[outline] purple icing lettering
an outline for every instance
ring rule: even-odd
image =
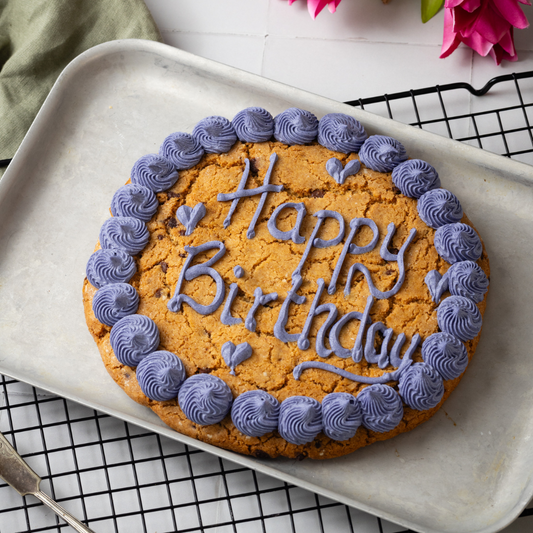
[[[329,335],[329,342],[334,353],[341,358],[347,358],[351,356],[354,362],[361,362],[363,355],[363,348],[362,348],[365,329],[366,325],[371,323],[369,316],[374,300],[373,296],[368,296],[364,312],[352,311],[343,316],[332,328]],[[356,340],[354,346],[351,351],[341,346],[339,338],[340,333],[345,324],[353,319],[360,320],[360,324]]]
[[[284,240],[291,240],[296,244],[302,244],[306,238],[300,235],[301,224],[306,213],[306,209],[304,203],[296,203],[290,202],[282,204],[275,209],[267,224],[268,229],[273,238]],[[287,208],[293,208],[298,211],[296,223],[292,230],[288,231],[282,231],[277,228],[277,219],[282,210]]]
[[[296,366],[293,371],[293,377],[297,380],[299,380],[304,370],[312,368],[328,371],[356,382],[367,384],[383,384],[392,381],[398,381],[403,373],[412,363],[412,356],[420,341],[420,336],[416,333],[412,339],[411,344],[405,355],[400,361],[399,367],[395,371],[385,373],[381,376],[377,377],[371,377],[359,375],[353,373],[339,368],[327,363],[311,361],[304,362]]]
[[[398,279],[394,287],[388,291],[383,292],[377,289],[373,283],[370,272],[367,267],[360,263],[356,263],[351,266],[348,274],[344,292],[345,296],[349,296],[352,280],[355,272],[359,271],[363,273],[368,284],[370,292],[376,299],[386,299],[396,294],[400,289],[405,278],[404,253],[413,240],[416,234],[416,229],[411,229],[410,234],[400,249],[397,255],[393,254],[388,251],[388,246],[394,234],[396,229],[393,223],[389,223],[387,235],[381,247],[380,252],[381,257],[387,261],[398,261],[399,274]]]
[[[274,301],[278,298],[278,294],[275,292],[265,295],[263,295],[262,289],[259,287],[255,289],[254,294],[255,300],[245,320],[245,328],[252,332],[255,332],[257,324],[256,320],[254,316],[260,306],[263,305],[263,306],[272,301]]]
[[[367,218],[353,218],[350,222],[350,226],[351,230],[346,241],[340,256],[336,264],[328,289],[328,293],[331,295],[336,292],[336,286],[338,278],[348,252],[353,255],[360,255],[373,250],[379,239],[379,231],[374,221]],[[370,243],[364,246],[360,247],[352,243],[356,233],[361,226],[367,226],[373,231],[373,237]]]
[[[389,363],[388,352],[388,345],[393,333],[393,328],[388,328],[380,321],[372,324],[368,329],[366,339],[365,352],[364,352],[366,361],[373,364],[378,363],[379,368],[383,369],[387,367]],[[383,339],[379,356],[377,353],[375,347],[375,336],[378,331],[383,334]]]
[[[179,277],[173,297],[169,301],[167,305],[168,309],[173,312],[178,312],[181,308],[183,302],[187,303],[198,313],[204,315],[209,315],[216,311],[224,299],[225,293],[225,284],[220,274],[214,269],[210,267],[219,260],[225,254],[226,250],[224,244],[219,241],[211,241],[198,246],[185,246],[185,250],[188,255]],[[189,296],[180,294],[181,289],[184,279],[190,281],[202,275],[208,275],[216,282],[216,294],[210,305],[203,305],[196,302]],[[201,253],[216,248],[220,249],[213,257],[204,263],[190,267],[195,256]]]
[[[242,322],[242,319],[238,317],[233,317],[231,314],[231,307],[237,295],[238,291],[238,286],[235,282],[230,285],[230,291],[222,312],[220,319],[222,324],[230,326],[238,324]]]
[[[338,311],[336,307],[333,303],[327,303],[316,308],[315,315],[316,316],[324,312],[328,312],[328,316],[318,332],[317,335],[315,347],[317,353],[320,357],[327,358],[333,353],[333,349],[327,349],[324,342],[328,329],[332,326],[336,319],[338,314]]]
[[[301,271],[313,246],[317,248],[325,248],[339,244],[344,237],[345,225],[342,215],[335,211],[327,210],[322,210],[312,215],[318,218],[317,222],[298,266],[292,274],[293,281],[296,277],[301,276]],[[329,240],[325,240],[315,237],[323,223],[328,218],[333,218],[337,220],[339,224],[339,230],[338,235],[334,238]]]
[[[307,350],[310,345],[308,338],[313,318],[315,315],[316,309],[324,289],[325,284],[324,280],[321,278],[317,280],[318,288],[310,308],[307,318],[301,333],[298,339],[298,347],[302,350]]]
[[[303,281],[300,275],[294,279],[290,290],[282,305],[278,318],[274,327],[274,336],[285,343],[290,342],[294,342],[298,340],[301,334],[288,334],[285,328],[288,320],[289,308],[291,302],[300,305],[306,301],[306,297],[297,295],[297,292]]]
[[[230,225],[232,216],[241,198],[246,198],[260,194],[261,196],[258,206],[247,231],[247,237],[250,239],[255,236],[255,226],[265,203],[269,192],[279,192],[283,189],[283,185],[273,185],[269,184],[271,175],[274,165],[278,158],[277,154],[273,153],[270,157],[270,164],[264,179],[262,186],[252,189],[244,189],[248,178],[250,167],[249,159],[245,159],[245,170],[242,177],[236,192],[224,194],[218,194],[217,199],[219,202],[232,201],[230,210],[223,224],[225,229]]]
[[[402,361],[407,358],[411,358],[418,345],[420,342],[421,338],[419,334],[415,334],[412,338],[411,343],[403,358],[404,359],[400,358],[400,352],[406,338],[405,334],[401,333],[396,340],[391,352],[390,359],[390,364],[395,367],[401,367]]]

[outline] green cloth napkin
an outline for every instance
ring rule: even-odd
[[[160,34],[143,0],[0,0],[0,160],[11,159],[18,147],[59,74],[71,60],[84,51],[103,42],[119,39],[133,38],[161,40]]]

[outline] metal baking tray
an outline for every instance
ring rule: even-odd
[[[62,73],[0,183],[0,373],[4,374],[243,465],[407,527],[430,533],[493,533],[513,521],[533,496],[533,386],[533,312],[533,168],[348,106],[152,42],[129,40],[101,44],[78,57]],[[466,375],[446,404],[431,420],[410,433],[371,446],[340,459],[324,461],[258,460],[228,452],[180,435],[164,426],[151,411],[131,401],[108,375],[85,325],[81,296],[86,261],[91,254],[114,191],[127,180],[133,163],[142,155],[156,151],[165,136],[174,131],[190,131],[199,119],[214,114],[232,118],[238,110],[251,105],[263,106],[275,114],[292,105],[310,110],[320,117],[329,112],[343,112],[358,118],[370,133],[388,134],[402,141],[411,157],[425,158],[438,169],[443,185],[453,191],[482,235],[491,258],[491,286],[482,339]]]

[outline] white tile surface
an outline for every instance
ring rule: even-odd
[[[262,74],[262,68],[264,49],[264,37],[248,35],[237,35],[175,31],[161,31],[165,43],[185,51],[256,74]]]
[[[345,41],[367,41],[379,43],[430,44],[441,45],[443,12],[426,24],[422,24],[420,17],[420,0],[392,0],[387,6],[379,0],[346,0],[339,5],[336,14],[331,14],[326,8],[314,21],[309,15],[305,2],[300,0],[289,7],[287,0],[271,0],[268,21],[268,34],[290,37],[304,37],[322,40],[327,39]],[[408,30],[416,26],[416,32]]]
[[[433,45],[411,45],[361,41],[316,40],[312,39],[269,36],[265,45],[262,74],[269,78],[340,101],[346,101],[354,98],[367,97],[457,81],[459,73],[459,79],[468,79],[470,75],[471,50],[461,49],[445,63],[437,59],[440,47]],[[308,68],[298,68],[299,64],[304,64]]]

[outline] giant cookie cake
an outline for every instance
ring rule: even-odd
[[[248,107],[230,120],[215,115],[199,122],[191,133],[173,133],[164,140],[159,153],[143,156],[134,164],[130,181],[111,198],[111,217],[102,225],[96,250],[88,261],[83,291],[86,320],[109,373],[131,398],[153,410],[168,425],[181,433],[218,446],[258,457],[332,458],[410,430],[431,417],[458,384],[478,344],[488,287],[489,262],[481,240],[452,191],[448,191],[429,162],[410,158],[403,144],[387,136],[368,135],[358,121],[344,114],[328,114],[318,120],[312,113],[291,107],[274,118],[265,109]]]

